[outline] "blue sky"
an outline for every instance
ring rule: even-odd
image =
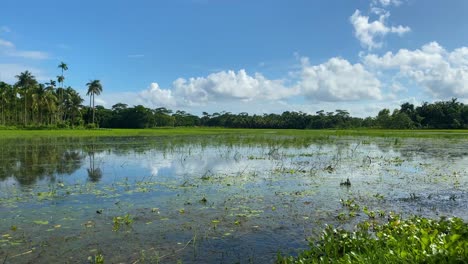
[[[0,23],[0,80],[12,83],[15,75],[24,70],[31,70],[41,82],[59,75],[57,66],[62,60],[69,65],[65,83],[85,94],[85,83],[92,79],[100,79],[104,87],[104,92],[97,101],[109,108],[118,101],[131,105],[142,104],[149,107],[166,107],[185,110],[195,113],[222,111],[258,113],[292,110],[314,113],[319,110],[347,109],[354,115],[362,116],[373,115],[383,107],[394,108],[406,100],[418,104],[424,101],[444,100],[456,97],[466,103],[468,98],[468,34],[468,0],[441,1],[437,0],[282,0],[229,0],[103,1],[2,0]]]

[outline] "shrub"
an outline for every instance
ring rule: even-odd
[[[89,123],[86,125],[86,129],[94,129],[98,128],[97,124],[95,123]]]

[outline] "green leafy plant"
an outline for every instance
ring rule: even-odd
[[[310,243],[310,248],[302,252],[296,257],[284,257],[278,254],[277,263],[465,263],[468,258],[468,224],[459,218],[444,218],[436,220],[415,216],[406,220],[390,215],[387,223],[378,226],[368,222],[359,223],[357,231],[336,230],[331,226],[326,227],[319,241]]]
[[[94,264],[104,264],[104,256],[101,254],[103,253],[99,253],[97,254],[93,257],[88,257],[88,259],[89,263]]]
[[[113,220],[113,231],[119,231],[123,225],[127,226],[131,226],[134,220],[133,219],[130,215],[131,214],[126,214],[126,215],[122,217],[120,216],[114,217]]]

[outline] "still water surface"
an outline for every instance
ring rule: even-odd
[[[346,212],[339,200],[354,199],[357,203],[372,210],[392,211],[407,216],[413,214],[436,218],[443,216],[458,216],[468,221],[468,139],[418,139],[316,136],[299,138],[271,135],[243,136],[229,136],[124,138],[48,138],[0,140],[0,259],[10,263],[88,263],[88,258],[102,253],[106,263],[174,263],[180,260],[184,263],[259,263],[274,262],[277,253],[292,254],[307,246],[307,237],[317,236],[326,224],[352,229],[357,222],[367,219],[366,214],[359,213],[354,217],[337,217]],[[349,178],[351,184],[348,188],[339,184]],[[127,226],[122,219],[126,217],[132,221]]]

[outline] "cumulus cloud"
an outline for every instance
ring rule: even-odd
[[[304,96],[317,101],[350,101],[364,99],[382,99],[380,87],[380,82],[373,74],[366,70],[362,64],[352,64],[347,60],[340,58],[333,58],[323,64],[311,66],[308,60],[303,58],[301,78],[299,85],[301,92]]]
[[[271,80],[258,73],[250,75],[244,70],[234,71],[222,71],[210,74],[205,77],[190,78],[188,79],[180,78],[174,81],[171,87],[165,89],[160,87],[157,83],[152,83],[149,88],[139,93],[140,98],[146,105],[171,107],[200,106],[205,106],[209,104],[217,103],[225,105],[232,102],[244,105],[249,102],[279,102],[296,97],[305,97],[314,101],[326,101],[330,102],[343,101],[354,101],[362,99],[381,99],[380,82],[360,64],[352,64],[345,59],[333,58],[321,65],[310,65],[307,58],[303,58],[301,70],[294,74],[296,84],[287,86],[285,80]]]
[[[146,90],[143,91],[139,93],[139,96],[144,103],[150,105],[158,106],[171,107],[176,106],[176,102],[175,98],[172,94],[172,91],[168,89],[162,89],[160,88],[158,83],[151,83],[150,87]]]
[[[140,97],[148,102],[152,102],[153,105],[203,105],[214,101],[218,102],[227,101],[277,100],[286,98],[297,94],[297,89],[293,87],[289,88],[284,85],[282,80],[270,80],[266,78],[261,74],[257,73],[253,75],[249,75],[244,69],[237,71],[222,71],[211,74],[205,77],[190,78],[188,79],[180,78],[174,81],[172,85],[169,89],[161,89],[158,84],[153,83],[150,88],[140,93]]]
[[[450,52],[445,49],[436,42],[432,42],[423,46],[419,49],[414,50],[400,49],[397,53],[388,52],[381,56],[374,54],[369,54],[363,57],[364,64],[373,69],[378,70],[395,70],[399,72],[400,77],[408,79],[423,87],[435,98],[440,99],[455,97],[464,97],[468,96],[468,47],[463,47]]]
[[[412,31],[409,27],[400,25],[395,27],[396,26],[387,26],[386,23],[390,13],[382,9],[373,9],[374,13],[378,14],[379,18],[371,22],[369,16],[362,15],[361,11],[357,9],[351,17],[350,16],[350,21],[354,28],[354,33],[355,37],[359,40],[362,46],[367,48],[370,50],[381,47],[383,43],[382,42],[382,38],[388,34],[393,33],[401,36],[406,33]]]

